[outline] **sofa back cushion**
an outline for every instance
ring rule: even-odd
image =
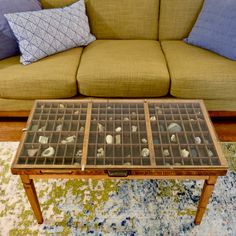
[[[42,7],[42,8],[46,9],[51,8],[59,8],[67,6],[72,4],[78,1],[79,0],[40,0]]]
[[[94,35],[99,39],[157,39],[158,33],[158,22],[159,0],[94,0],[87,0],[87,11],[91,26],[91,30]]]
[[[91,0],[86,0],[86,7],[90,25],[91,29],[91,33],[95,35],[97,39],[151,39],[155,40],[158,39],[158,26],[159,4],[159,0]],[[41,0],[42,8],[47,8],[62,7],[70,4],[76,2],[76,0]]]
[[[188,36],[199,14],[203,4],[203,0],[160,0],[160,9],[159,32],[159,40],[171,40],[182,39]]]

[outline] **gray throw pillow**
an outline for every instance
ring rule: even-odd
[[[5,14],[12,30],[18,40],[21,53],[20,62],[25,65],[29,64],[40,59],[53,54],[64,51],[68,49],[80,46],[85,46],[95,40],[95,37],[91,34],[85,7],[84,0],[79,1],[67,7],[54,9],[42,10],[35,12],[27,12],[21,13]]]

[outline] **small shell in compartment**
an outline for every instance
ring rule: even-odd
[[[175,123],[170,123],[167,128],[168,131],[173,133],[177,132],[181,132],[182,130],[182,128],[179,124]]]
[[[181,149],[181,156],[184,157],[188,157],[190,153],[189,152],[189,151],[185,149]]]
[[[195,143],[197,144],[201,144],[201,142],[202,142],[200,137],[194,137]]]
[[[79,132],[84,132],[85,129],[82,125],[79,130]]]
[[[151,116],[150,119],[150,121],[156,121],[156,116]]]
[[[149,149],[147,148],[143,148],[141,152],[141,156],[144,157],[149,157],[150,153]]]
[[[49,147],[43,151],[41,155],[44,157],[52,157],[54,155],[55,151],[53,147]]]
[[[112,144],[113,142],[113,136],[111,135],[107,135],[105,139],[106,139],[106,143],[108,144]]]
[[[163,156],[166,157],[170,156],[170,153],[168,149],[164,149],[163,152]]]
[[[58,132],[62,130],[62,124],[60,124],[56,126],[56,131]]]
[[[41,127],[37,130],[39,131],[42,132],[40,131],[45,131],[46,129],[46,125],[45,125]]]
[[[100,158],[105,156],[105,153],[103,148],[99,148],[97,151],[97,157]]]
[[[147,139],[146,138],[142,138],[141,141],[144,145],[145,144],[147,143]]]
[[[71,135],[73,136],[70,136],[65,139],[61,141],[62,144],[71,143],[75,141],[76,140],[76,136],[75,135]]]
[[[28,149],[27,152],[29,157],[34,157],[37,153],[39,149]]]
[[[121,132],[122,130],[122,128],[120,127],[118,127],[114,130],[117,132]]]
[[[137,132],[138,127],[134,125],[133,124],[131,128],[132,132]]]
[[[98,132],[104,132],[105,131],[105,127],[100,123],[97,124],[98,130]]]
[[[80,149],[76,152],[76,156],[81,157],[82,157],[82,150]]]
[[[175,134],[172,134],[170,138],[171,142],[176,143],[177,141],[177,139]]]
[[[47,144],[49,139],[48,137],[44,136],[39,136],[39,141],[38,142],[42,144]]]

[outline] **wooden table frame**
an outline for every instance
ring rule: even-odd
[[[43,218],[38,199],[34,184],[34,179],[40,179],[44,178],[49,179],[51,178],[54,179],[58,178],[63,179],[103,179],[113,179],[105,175],[92,175],[90,174],[86,175],[83,173],[76,173],[71,172],[70,174],[62,173],[56,170],[55,174],[50,174],[28,175],[24,174],[20,175],[25,191],[33,211],[38,223],[41,224],[43,223]],[[175,179],[183,180],[187,179],[198,180],[205,180],[197,210],[194,222],[197,226],[201,223],[203,216],[207,207],[208,202],[211,196],[215,186],[218,176],[177,176],[173,177],[169,176],[161,176],[162,172],[157,173],[149,176],[145,175],[139,175],[125,177],[119,179],[157,179],[168,180]],[[160,176],[156,175],[160,174]]]
[[[119,165],[107,167],[106,169],[93,166],[86,166],[88,147],[89,132],[91,113],[91,106],[92,102],[114,102],[135,103],[138,101],[142,101],[146,102],[146,100],[111,100],[97,99],[95,100],[88,100],[88,107],[86,119],[85,131],[83,145],[83,154],[80,167],[63,166],[64,168],[56,166],[24,165],[17,163],[17,157],[18,157],[26,136],[25,131],[22,137],[21,142],[11,169],[13,174],[20,175],[25,191],[35,216],[39,224],[43,224],[43,218],[34,183],[34,179],[55,179],[59,178],[68,179],[113,179],[109,175],[109,170],[127,170],[127,177],[116,177],[114,178],[127,179],[161,179],[168,180],[172,179],[185,180],[189,179],[196,180],[205,180],[195,218],[195,224],[200,224],[218,177],[226,174],[227,170],[227,164],[222,152],[220,145],[204,105],[202,101],[196,100],[166,100],[150,99],[147,101],[154,102],[182,102],[189,103],[198,101],[200,105],[218,156],[219,156],[220,165],[214,166],[158,166],[158,168],[152,168],[156,161],[153,159],[154,151],[153,147],[150,123],[147,122],[149,115],[147,104],[144,104],[144,111],[145,111],[148,145],[150,153],[151,166],[129,166]],[[27,123],[27,128],[29,127],[33,113],[33,108]],[[53,102],[63,103],[69,100],[50,100]],[[71,100],[70,102],[78,102],[78,100]],[[86,102],[85,100],[81,100],[81,102]]]

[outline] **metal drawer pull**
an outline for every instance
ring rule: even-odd
[[[40,170],[40,173],[43,174],[71,174],[74,172],[66,170],[65,171],[61,170],[58,171],[58,170],[53,171],[55,170]]]
[[[128,175],[128,171],[126,170],[108,170],[108,176],[111,177],[127,177]]]

